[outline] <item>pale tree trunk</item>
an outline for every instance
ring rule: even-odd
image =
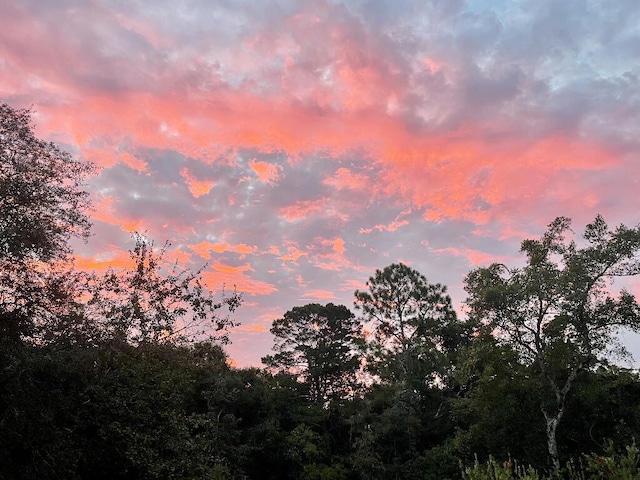
[[[563,416],[565,411],[566,401],[568,395],[571,389],[572,385],[578,374],[583,368],[582,363],[571,370],[563,387],[561,389],[553,380],[551,376],[546,376],[554,391],[556,399],[556,403],[553,415],[543,406],[540,406],[546,422],[547,447],[552,462],[553,476],[559,478],[560,464],[557,441],[557,429]],[[542,370],[546,373],[546,367]]]
[[[546,378],[553,390],[556,398],[554,413],[550,413],[542,404],[541,409],[546,421],[546,431],[548,452],[550,456],[554,478],[559,478],[560,468],[560,461],[557,442],[557,429],[564,414],[565,410],[566,399],[579,372],[583,370],[584,365],[580,364],[572,368],[564,384],[561,388],[549,373],[541,356],[537,359]]]
[[[554,475],[558,475],[560,468],[560,463],[557,442],[556,432],[562,416],[564,412],[564,408],[563,408],[554,416],[549,415],[546,410],[542,409],[542,411],[545,417],[546,423],[547,445],[549,454],[552,461],[552,466]]]

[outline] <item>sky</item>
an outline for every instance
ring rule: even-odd
[[[245,294],[227,350],[236,366],[258,365],[274,343],[269,331],[272,320],[297,305],[332,302],[353,307],[353,293],[378,269],[400,261],[423,273],[431,283],[446,284],[457,309],[463,311],[463,278],[470,270],[496,261],[516,265],[521,240],[538,237],[556,216],[571,216],[578,234],[599,212],[611,226],[639,224],[640,145],[640,3],[636,0],[596,1],[574,0],[297,0],[244,1],[238,0],[0,0],[0,100],[16,108],[33,107],[37,134],[101,168],[87,183],[93,199],[93,235],[87,244],[76,244],[77,266],[99,270],[120,265],[132,245],[131,230],[145,232],[159,244],[171,241],[170,256],[193,269],[206,265],[202,275],[213,289],[235,286]],[[626,333],[625,340],[640,360],[640,339]],[[640,294],[640,280],[630,286]]]

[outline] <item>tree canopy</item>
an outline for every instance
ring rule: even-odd
[[[168,243],[158,250],[153,242],[142,234],[134,233],[135,245],[130,252],[133,267],[116,270],[110,267],[104,274],[86,273],[76,283],[75,299],[84,296],[86,301],[76,300],[70,314],[66,316],[59,315],[56,334],[73,341],[92,345],[113,339],[119,339],[135,345],[154,343],[184,343],[207,340],[222,344],[229,343],[229,330],[237,324],[229,317],[241,303],[242,295],[234,290],[215,296],[202,281],[201,271],[193,271],[178,264],[169,262],[166,258]]]
[[[558,426],[566,411],[566,404],[577,377],[580,373],[606,362],[612,354],[625,352],[615,335],[622,326],[640,332],[640,307],[632,294],[624,289],[615,295],[610,292],[611,281],[616,278],[637,275],[640,271],[640,227],[632,228],[620,226],[611,231],[601,216],[585,227],[583,246],[565,237],[570,232],[570,219],[558,217],[539,240],[531,239],[522,242],[521,250],[526,256],[526,265],[521,268],[509,268],[501,264],[476,269],[466,277],[465,288],[469,295],[467,302],[472,316],[486,324],[494,333],[498,341],[512,346],[523,362],[535,365],[544,388],[540,406],[546,423],[548,450],[556,469],[560,468],[556,435]]]
[[[71,250],[69,240],[74,237],[87,238],[90,232],[90,222],[86,214],[90,204],[88,192],[83,188],[86,177],[95,171],[94,165],[88,162],[74,160],[72,156],[55,145],[39,139],[34,135],[30,109],[14,109],[3,102],[0,106],[0,319],[0,331],[3,335],[3,343],[14,342],[37,335],[40,327],[61,312],[68,300],[70,274],[68,270]]]
[[[263,363],[275,371],[285,371],[301,378],[309,385],[310,397],[314,403],[323,403],[330,399],[337,399],[354,393],[356,386],[356,373],[360,367],[360,360],[364,344],[364,337],[361,323],[347,307],[330,303],[326,305],[312,304],[293,308],[285,313],[283,317],[273,321],[271,332],[277,339],[273,349],[278,353],[263,358]]]
[[[87,176],[95,172],[95,166],[89,162],[75,160],[71,155],[54,144],[39,139],[34,135],[31,120],[31,111],[26,109],[14,109],[3,102],[0,106],[0,256],[3,260],[20,261],[30,260],[42,262],[49,262],[55,259],[65,259],[70,250],[68,242],[72,237],[88,238],[91,225],[86,213],[90,206],[89,195],[83,188]]]
[[[438,376],[446,377],[447,351],[454,348],[460,340],[462,332],[445,286],[429,283],[423,274],[401,263],[391,265],[381,270],[377,270],[367,283],[368,291],[355,291],[355,307],[362,312],[365,321],[372,322],[374,331],[370,349],[369,365],[372,370],[383,379],[405,382],[411,379],[423,384],[431,382]]]

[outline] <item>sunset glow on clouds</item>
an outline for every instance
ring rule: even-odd
[[[353,293],[377,269],[402,259],[434,281],[448,285],[455,304],[463,302],[462,278],[470,269],[493,261],[514,262],[521,239],[539,235],[556,215],[572,216],[576,232],[600,212],[610,224],[636,225],[640,220],[636,201],[640,179],[640,3],[635,0],[593,3],[580,0],[320,1],[156,2],[0,0],[0,99],[15,107],[34,107],[38,134],[103,167],[89,185],[94,201],[94,235],[87,245],[77,245],[79,264],[90,269],[122,262],[122,252],[131,246],[130,230],[145,231],[160,244],[169,239],[176,255],[196,269],[208,262],[204,275],[212,288],[236,286],[247,294],[236,318],[244,324],[232,334],[229,352],[238,365],[257,364],[271,346],[270,321],[296,305],[313,302],[352,305]]]

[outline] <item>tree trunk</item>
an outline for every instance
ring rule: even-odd
[[[550,415],[543,407],[542,409],[546,422],[547,445],[549,454],[552,462],[552,468],[553,478],[558,477],[560,469],[560,462],[557,441],[557,429],[564,412],[564,406],[561,406],[555,415]]]
[[[560,468],[559,456],[558,451],[556,435],[557,426],[559,422],[557,418],[552,418],[546,417],[546,425],[547,441],[548,451],[552,461],[553,470],[554,474],[557,474]]]
[[[566,399],[574,381],[580,371],[585,367],[581,364],[571,370],[563,387],[561,388],[556,384],[553,378],[549,375],[544,362],[539,355],[538,360],[544,374],[554,391],[556,399],[556,403],[553,415],[548,412],[544,405],[540,406],[546,422],[547,445],[552,464],[553,478],[559,478],[560,464],[557,441],[557,428],[564,414]]]

